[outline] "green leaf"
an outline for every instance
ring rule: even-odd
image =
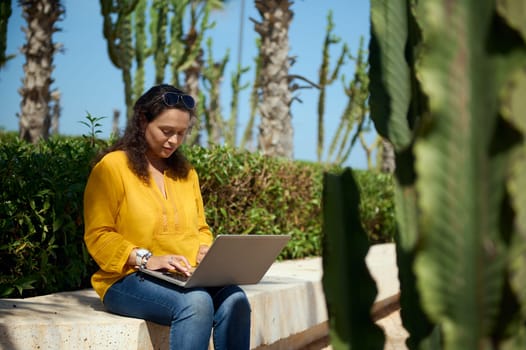
[[[14,291],[15,290],[13,287],[5,285],[1,284],[3,285],[0,285],[0,298],[6,298],[10,296]]]
[[[21,296],[24,290],[29,290],[34,289],[34,288],[33,284],[37,282],[37,279],[33,276],[29,276],[17,280],[14,286],[18,291]]]

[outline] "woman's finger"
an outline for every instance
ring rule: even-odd
[[[169,260],[169,264],[174,267],[178,270],[183,272],[188,273],[190,266],[191,266],[187,259],[183,256],[170,256]]]

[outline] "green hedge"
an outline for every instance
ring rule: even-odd
[[[89,172],[89,165],[98,150],[106,145],[101,142],[93,144],[93,139],[56,137],[34,146],[21,141],[9,134],[0,134],[0,176],[2,180],[0,218],[0,297],[25,297],[90,287],[89,278],[97,268],[87,252],[83,243],[82,195]],[[321,209],[322,175],[327,169],[316,163],[292,162],[266,157],[253,153],[235,151],[224,147],[217,147],[210,150],[198,147],[189,147],[183,150],[198,172],[202,189],[208,223],[215,234],[292,234],[292,239],[280,256],[281,260],[321,255]],[[372,242],[391,241],[395,230],[391,176],[364,171],[356,171],[363,192],[362,205],[362,222]]]
[[[89,171],[89,164],[96,151],[81,139],[71,139],[57,138],[47,142],[41,142],[37,147],[15,139],[8,142],[2,140],[0,144],[0,176],[2,183],[0,194],[0,266],[2,266],[0,278],[0,297],[15,296],[29,296],[81,288],[89,285],[89,276],[95,268],[82,242],[82,195]]]
[[[323,169],[319,165],[279,160],[247,152],[236,152],[230,149],[217,147],[210,150],[195,147],[188,149],[185,153],[198,172],[205,206],[207,221],[216,234],[223,233],[248,234],[277,234],[281,233],[293,235],[291,241],[279,257],[287,259],[321,255],[320,225],[321,221],[321,185]]]

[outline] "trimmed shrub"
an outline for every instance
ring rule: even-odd
[[[360,209],[361,221],[371,243],[380,243],[393,242],[397,228],[395,215],[393,175],[389,174],[377,172],[353,170],[353,172],[360,189]]]
[[[41,142],[35,146],[16,139],[10,142],[2,141],[0,145],[0,176],[2,183],[0,194],[0,265],[2,269],[0,277],[0,297],[15,296],[28,296],[81,288],[89,285],[89,277],[95,267],[83,244],[82,219],[82,197],[89,170],[89,163],[95,153],[95,148],[91,147],[83,139],[54,138],[46,142]]]
[[[12,135],[0,133],[0,177],[2,181],[0,192],[0,260],[0,297],[25,297],[90,287],[90,276],[98,268],[87,252],[83,240],[82,197],[92,160],[98,151],[108,145],[91,137],[56,137],[35,146],[21,141]],[[214,234],[291,234],[292,238],[279,259],[293,259],[321,255],[321,200],[323,171],[340,169],[328,169],[316,163],[287,161],[221,147],[206,149],[199,147],[185,147],[184,151],[198,172],[208,222]],[[391,177],[366,171],[356,171],[362,190],[362,222],[372,242],[390,241],[395,233]]]
[[[293,237],[280,256],[287,259],[321,255],[321,192],[323,167],[313,163],[292,162],[263,156],[256,153],[242,152],[222,147],[216,147],[210,150],[194,147],[185,152],[199,174],[207,220],[215,234],[289,234]]]

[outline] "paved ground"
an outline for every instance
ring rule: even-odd
[[[366,259],[370,271],[373,277],[376,281],[378,290],[377,301],[390,299],[391,302],[397,298],[392,299],[399,290],[398,271],[396,264],[395,248],[393,244],[382,244],[372,246]],[[377,321],[378,325],[383,328],[386,336],[386,340],[384,350],[407,350],[407,346],[405,345],[405,341],[408,335],[407,331],[403,328],[399,311],[392,312]],[[309,345],[301,350],[332,350],[329,338],[327,337]],[[397,310],[399,305],[392,308],[388,307],[382,310]],[[395,300],[391,305],[398,304]]]
[[[383,328],[386,335],[386,343],[383,350],[405,350],[409,348],[405,345],[405,341],[408,335],[407,331],[403,328],[401,320],[399,311],[397,311],[376,322]]]
[[[383,350],[408,350],[407,346],[405,345],[405,341],[408,335],[407,331],[403,328],[400,317],[399,311],[397,311],[376,322],[378,325],[383,328],[386,335],[386,342]],[[310,345],[302,350],[333,350],[332,346],[328,345],[330,339],[326,338]]]

